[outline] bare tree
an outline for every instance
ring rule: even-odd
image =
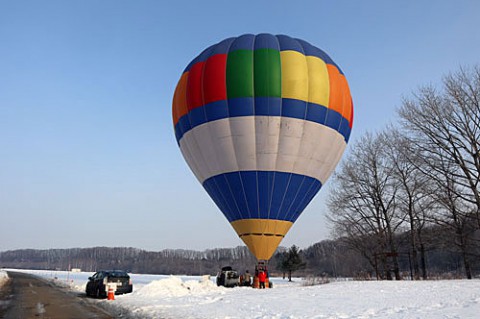
[[[445,234],[447,234],[446,238],[452,238],[455,240],[444,243],[444,247],[449,250],[457,250],[461,253],[466,277],[472,280],[472,257],[479,258],[475,254],[478,242],[475,239],[475,233],[477,229],[476,216],[472,214],[468,204],[459,196],[462,186],[457,183],[456,175],[454,171],[455,168],[448,165],[452,163],[448,160],[447,163],[443,162],[443,183],[439,183],[437,191],[434,195],[438,205],[436,213],[433,217],[435,222],[442,226]]]
[[[433,180],[443,175],[442,167],[437,164],[439,159],[451,161],[451,167],[455,167],[454,176],[459,186],[458,194],[461,199],[474,206],[474,212],[477,217],[477,223],[480,227],[480,191],[479,187],[480,179],[480,68],[476,67],[470,72],[463,69],[444,78],[442,91],[438,91],[432,87],[421,88],[411,99],[405,99],[402,106],[399,110],[399,114],[402,119],[402,123],[414,143],[425,156],[425,162],[429,170],[429,175]]]
[[[420,88],[410,99],[405,99],[399,112],[406,135],[416,150],[421,155],[417,167],[435,186],[437,190],[436,195],[440,208],[435,220],[440,223],[453,229],[457,235],[457,245],[464,256],[464,263],[467,279],[472,277],[469,256],[478,250],[478,242],[475,242],[475,235],[480,228],[480,103],[480,68],[476,67],[471,70],[460,69],[457,73],[448,75],[443,81],[443,86],[439,91],[432,86]]]
[[[431,212],[434,206],[434,202],[432,196],[433,190],[426,175],[422,173],[418,167],[421,163],[419,156],[413,144],[399,131],[392,126],[383,133],[387,142],[386,151],[389,163],[392,167],[392,174],[398,190],[397,203],[397,207],[400,213],[405,215],[404,218],[408,227],[409,238],[411,247],[408,253],[412,262],[414,279],[420,279],[420,267],[421,265],[423,279],[427,278],[425,254],[425,244],[423,236],[423,230],[428,223]],[[418,252],[420,252],[420,262],[419,264]]]
[[[397,280],[401,279],[398,263],[398,254],[395,239],[395,233],[402,222],[396,213],[396,198],[398,190],[393,178],[392,169],[388,162],[386,154],[386,145],[385,136],[381,134],[375,135],[368,134],[352,147],[349,155],[339,171],[334,177],[334,187],[328,201],[329,217],[339,237],[344,237],[351,248],[355,249],[365,257],[375,269],[377,276],[383,277],[383,273],[390,280],[392,267]],[[393,262],[393,266],[389,266],[389,259]],[[379,262],[382,271],[378,270]]]

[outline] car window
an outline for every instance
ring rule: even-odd
[[[113,271],[109,272],[108,276],[111,277],[129,277],[129,276],[126,272],[122,271]]]
[[[92,277],[92,279],[98,280],[96,279],[102,279],[106,277],[112,277],[129,278],[129,276],[127,272],[123,271],[102,271],[95,273]]]

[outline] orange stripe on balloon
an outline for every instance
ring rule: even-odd
[[[176,87],[173,100],[172,107],[172,112],[174,125],[176,125],[181,117],[188,113],[187,104],[187,100],[186,96],[188,77],[189,72],[185,72],[181,77]]]
[[[352,109],[351,104],[351,97],[349,88],[348,83],[344,75],[340,75],[340,77],[342,85],[342,90],[343,94],[342,99],[343,108],[342,115],[345,119],[349,120],[349,123],[351,123],[350,121]]]
[[[341,75],[338,70],[336,66],[327,63],[327,67],[329,78],[330,90],[329,99],[329,103],[328,108],[334,110],[340,114],[342,114],[343,108],[343,99],[342,86]]]

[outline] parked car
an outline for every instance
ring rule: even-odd
[[[88,278],[89,282],[88,280],[86,287],[86,295],[99,298],[106,298],[108,291],[108,286],[109,284],[115,287],[115,295],[130,293],[133,291],[133,286],[130,277],[127,272],[119,270],[103,270],[97,272],[92,276]]]
[[[239,276],[236,270],[234,270],[229,266],[225,266],[227,267],[223,267],[221,271],[217,274],[217,276],[216,283],[217,281],[217,286],[234,287],[239,285]]]

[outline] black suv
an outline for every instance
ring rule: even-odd
[[[128,293],[131,293],[133,289],[133,286],[129,275],[125,271],[117,270],[104,270],[102,271],[96,272],[93,276],[88,278],[88,282],[86,286],[86,295],[95,297],[100,298],[104,298],[107,296],[108,284],[111,284],[116,287],[115,292],[116,295]]]

